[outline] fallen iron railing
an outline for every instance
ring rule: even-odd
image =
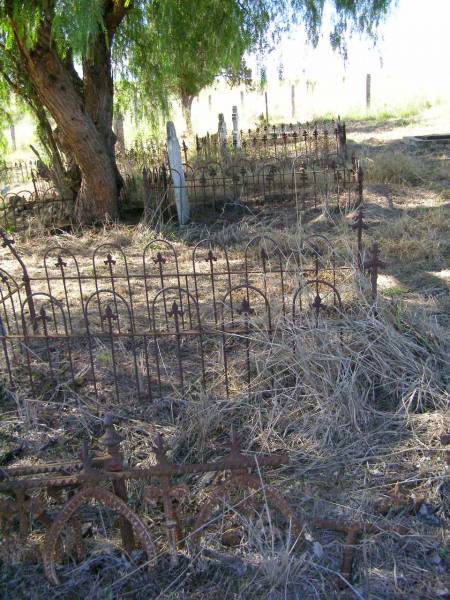
[[[146,505],[153,508],[162,504],[168,547],[173,565],[177,563],[179,550],[183,545],[194,557],[202,550],[201,541],[213,527],[213,538],[228,547],[240,545],[246,528],[252,527],[251,515],[258,515],[259,522],[265,514],[269,525],[278,529],[282,523],[293,549],[306,543],[303,535],[309,527],[346,533],[342,569],[341,582],[351,581],[354,547],[360,534],[383,532],[382,527],[372,523],[319,519],[301,520],[275,487],[264,483],[261,474],[261,467],[287,465],[287,455],[246,455],[242,453],[238,438],[232,434],[229,456],[215,462],[192,464],[174,464],[167,457],[167,449],[160,434],[151,450],[157,462],[149,467],[126,467],[119,447],[122,439],[114,429],[112,415],[105,417],[105,433],[100,440],[107,453],[101,456],[91,457],[87,443],[84,444],[82,461],[2,468],[0,472],[0,493],[9,496],[0,500],[0,519],[7,544],[15,534],[17,521],[19,538],[24,545],[29,538],[30,528],[36,530],[36,520],[46,528],[42,549],[42,557],[45,573],[51,583],[59,585],[55,562],[63,557],[62,535],[70,528],[74,553],[79,561],[86,555],[82,519],[77,511],[94,501],[119,515],[119,526],[123,548],[130,554],[138,541],[146,553],[148,566],[153,567],[156,563],[156,545],[149,529],[130,505],[126,483],[132,481],[146,482],[157,478],[159,483],[145,486],[142,494]],[[209,472],[224,473],[224,481],[214,483],[205,491],[202,506],[195,519],[192,531],[187,535],[183,529],[182,505],[190,495],[189,486],[173,479],[186,475],[203,474]],[[225,524],[227,509],[231,509],[231,527]],[[395,528],[391,531],[402,535],[408,532],[403,528]],[[249,492],[243,499],[242,492]]]

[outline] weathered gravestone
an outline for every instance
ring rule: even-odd
[[[190,209],[186,185],[180,145],[178,140],[173,122],[167,122],[167,149],[172,178],[176,204],[178,220],[180,225],[184,225],[188,223],[190,214]]]
[[[220,113],[218,119],[218,137],[220,152],[221,156],[224,161],[228,161],[230,159],[230,155],[229,150],[227,144],[227,131],[225,119],[223,113]]]

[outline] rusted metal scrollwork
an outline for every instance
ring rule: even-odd
[[[0,470],[0,492],[10,497],[0,500],[0,522],[2,529],[11,534],[17,520],[21,543],[27,543],[30,520],[39,520],[47,530],[42,548],[42,557],[45,574],[52,584],[59,585],[55,562],[63,557],[62,533],[67,527],[75,556],[80,561],[85,554],[81,510],[93,501],[117,514],[123,547],[129,553],[134,549],[136,540],[146,553],[149,567],[156,563],[156,548],[151,534],[143,521],[129,504],[126,482],[132,480],[145,482],[144,495],[146,506],[155,509],[160,502],[164,514],[168,545],[172,564],[176,564],[178,547],[185,541],[195,555],[200,548],[200,540],[208,533],[226,545],[240,545],[245,526],[251,526],[253,516],[260,520],[265,517],[273,531],[281,533],[279,527],[285,528],[293,547],[307,542],[303,534],[307,526],[317,529],[326,529],[345,534],[341,582],[351,580],[354,547],[360,535],[383,532],[377,524],[318,519],[300,519],[284,497],[274,486],[265,484],[261,475],[261,467],[288,464],[287,455],[277,454],[256,456],[243,453],[237,436],[232,433],[229,455],[217,461],[193,464],[177,464],[170,461],[167,447],[160,434],[151,449],[157,462],[149,467],[125,467],[120,448],[122,439],[115,430],[112,416],[108,415],[104,420],[105,432],[99,442],[107,450],[106,454],[91,458],[85,441],[82,461],[25,467],[6,467]],[[209,472],[222,473],[224,480],[206,489],[203,503],[194,521],[193,530],[187,534],[183,531],[183,503],[190,493],[188,486],[174,477]],[[239,527],[224,532],[213,529],[219,522],[227,520],[226,510],[233,517],[240,518]],[[403,535],[408,531],[403,528],[393,528],[393,532]],[[54,504],[63,505],[54,517]],[[217,509],[225,511],[217,518]],[[157,482],[148,485],[149,479]]]
[[[56,574],[55,561],[57,550],[57,544],[59,536],[71,518],[80,507],[92,500],[96,500],[104,506],[109,508],[115,511],[130,523],[136,536],[139,540],[147,555],[149,566],[153,566],[155,561],[155,546],[152,538],[146,526],[135,512],[122,500],[115,494],[107,490],[95,485],[88,485],[79,492],[65,504],[58,515],[47,533],[42,550],[42,556],[45,574],[51,583],[59,586],[59,579]]]
[[[110,414],[104,419],[105,431],[99,442],[108,452],[104,455],[91,458],[85,442],[82,461],[25,467],[6,467],[0,471],[0,492],[16,498],[1,500],[0,513],[2,528],[11,527],[17,518],[19,525],[20,538],[25,542],[28,534],[28,524],[30,517],[40,520],[47,529],[42,549],[42,556],[46,577],[55,585],[59,584],[55,562],[62,557],[61,535],[66,527],[70,528],[76,557],[80,560],[84,554],[81,518],[77,514],[80,509],[94,501],[118,514],[123,547],[129,553],[135,547],[135,538],[146,552],[149,566],[154,565],[156,555],[155,544],[146,526],[129,504],[127,494],[126,482],[132,480],[147,481],[156,477],[158,483],[144,486],[144,497],[147,505],[154,508],[161,499],[164,513],[169,547],[174,565],[177,561],[177,547],[183,536],[179,504],[190,494],[186,484],[174,483],[172,477],[198,473],[226,471],[237,474],[232,483],[255,489],[260,481],[256,476],[250,476],[250,470],[267,465],[277,466],[288,462],[285,455],[270,455],[257,458],[242,454],[234,436],[231,443],[231,452],[228,457],[216,462],[193,464],[175,464],[170,462],[167,456],[167,447],[159,434],[151,450],[156,458],[156,464],[147,468],[125,468],[120,448],[122,439],[114,429],[114,420]],[[264,490],[286,517],[293,514],[285,500],[270,486]],[[52,516],[51,504],[55,502],[63,503],[56,517]],[[66,490],[71,496],[64,504],[62,492]],[[39,496],[30,496],[37,491]],[[104,486],[112,486],[112,491]]]

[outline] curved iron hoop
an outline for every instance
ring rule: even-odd
[[[132,314],[134,314],[133,302],[133,298],[126,255],[122,248],[118,245],[113,243],[103,243],[94,250],[92,257],[92,262],[93,266],[96,290],[97,292],[99,291],[98,284],[96,261],[99,251],[107,248],[115,250],[122,256],[124,263],[126,280],[127,282],[128,292],[130,304]],[[107,260],[111,282],[112,291],[116,294],[114,279],[113,265],[115,261],[110,260],[111,253],[107,251]],[[134,333],[134,322],[133,318],[130,322]],[[100,312],[100,304],[98,307]]]
[[[142,254],[143,263],[144,275],[146,274],[146,256],[149,249],[159,244],[164,245],[169,248],[172,254],[175,261],[176,270],[178,274],[178,259],[175,248],[174,248],[173,244],[166,240],[161,238],[157,238],[149,242],[145,247]]]
[[[197,164],[193,169],[193,177],[194,181],[199,182],[199,171],[200,173],[200,177],[205,177],[205,171],[209,178],[214,179],[223,179],[225,175],[221,164],[217,161],[202,161]]]
[[[179,374],[182,392],[184,394],[184,373],[181,355],[181,349],[180,340],[183,335],[184,327],[184,313],[181,300],[184,293],[187,297],[189,324],[192,330],[192,321],[191,300],[194,304],[198,327],[198,336],[200,347],[200,354],[203,388],[206,389],[206,379],[203,344],[203,332],[202,325],[198,303],[194,297],[188,290],[174,286],[169,286],[159,291],[154,298],[152,302],[151,318],[154,329],[155,351],[155,358],[159,391],[161,396],[161,384],[160,361],[159,354],[157,350],[157,341],[158,337],[156,330],[155,308],[159,297],[162,296],[165,314],[167,331],[169,331],[168,316],[173,316],[175,330],[172,332],[175,337],[177,346],[177,358]],[[167,310],[166,298],[167,292],[175,291],[180,299],[180,308],[174,300],[170,311]],[[182,326],[180,329],[179,317],[181,317]]]
[[[263,241],[267,240],[273,244],[277,253],[279,254],[279,257],[284,256],[283,252],[278,243],[271,237],[263,234],[264,235],[259,235],[255,236],[249,240],[245,247],[244,253],[244,257],[246,264],[248,260],[248,253],[251,247],[251,246],[255,245],[258,241]]]
[[[20,290],[22,286],[18,284],[16,279],[6,270],[1,267],[0,268],[0,283],[1,283],[5,284],[8,289],[8,293],[11,294],[11,293],[20,292]],[[11,292],[11,287],[8,281],[12,282],[15,288],[15,290]]]
[[[87,486],[70,499],[63,507],[50,528],[46,536],[42,550],[42,554],[44,569],[47,579],[55,585],[59,585],[60,581],[56,573],[55,560],[58,539],[64,527],[77,510],[84,504],[91,500],[95,500],[117,512],[130,523],[136,536],[145,550],[149,564],[149,568],[155,564],[156,560],[156,551],[154,542],[148,530],[145,525],[139,517],[126,503],[113,493],[105,489],[93,486]]]
[[[49,200],[51,200],[47,197],[51,194],[55,195],[55,193],[59,195],[59,191],[57,187],[56,186],[52,186],[48,188],[44,191],[44,192],[41,199],[41,203]],[[61,201],[63,202],[64,200],[62,198],[58,197],[58,198],[55,199]],[[55,200],[54,195],[52,199],[53,200]]]
[[[162,255],[160,251],[157,252],[156,257],[152,258],[153,264],[158,265],[157,269],[159,276],[161,290],[165,288],[164,277],[176,277],[179,289],[181,289],[181,281],[179,269],[178,258],[175,248],[172,243],[162,238],[158,238],[148,243],[145,247],[142,254],[144,281],[148,319],[150,323],[152,320],[150,307],[149,288],[147,284],[147,280],[149,276],[147,270],[147,253],[149,249],[161,244],[169,249],[175,264],[175,273],[165,273],[163,266],[167,260]],[[180,295],[180,303],[182,306],[182,299]],[[167,308],[165,304],[165,309]]]
[[[296,314],[295,308],[297,299],[303,290],[308,286],[316,285],[316,291],[319,285],[323,285],[329,287],[334,293],[338,303],[338,310],[342,313],[342,303],[340,295],[336,287],[332,284],[324,280],[318,279],[314,279],[312,280],[308,280],[302,285],[298,287],[293,296],[292,307],[292,317],[295,322]]]
[[[74,264],[76,272],[76,279],[78,283],[79,293],[79,298],[83,314],[84,316],[84,302],[82,289],[81,276],[78,261],[75,255],[69,250],[67,250],[58,246],[52,246],[46,250],[43,260],[49,294],[51,295],[51,277],[49,273],[49,268],[59,269],[63,285],[67,311],[71,328],[72,326],[72,321],[67,287],[66,282],[66,274],[65,269],[68,265],[63,261],[63,256],[70,257]],[[49,267],[48,262],[50,259],[50,254],[57,251],[57,262],[53,267]]]
[[[51,252],[58,250],[59,254],[58,258],[64,255],[70,256],[73,260],[76,267],[77,275],[79,278],[80,272],[78,262],[76,256],[70,250],[63,248],[59,246],[52,246],[47,249],[43,257],[44,267],[47,274],[47,267],[48,269],[47,261]],[[61,265],[55,265],[53,268],[59,267]]]
[[[91,334],[89,327],[89,321],[88,310],[91,300],[97,296],[98,306],[100,305],[100,296],[104,294],[108,294],[114,298],[118,298],[124,305],[129,319],[132,330],[134,332],[133,318],[133,314],[130,306],[124,297],[119,293],[113,290],[109,289],[100,289],[91,293],[88,297],[85,303],[84,310],[84,317],[87,331],[90,336]],[[101,309],[99,312],[99,317],[102,318]]]
[[[97,276],[96,259],[98,259],[98,255],[100,250],[107,249],[111,249],[117,251],[121,255],[124,260],[125,270],[128,278],[128,265],[126,255],[122,247],[117,244],[113,243],[109,243],[107,242],[96,247],[93,252],[92,256],[92,260],[95,278]]]
[[[152,308],[152,322],[155,327],[155,309],[159,296],[162,296],[164,304],[165,306],[165,301],[164,299],[167,292],[174,291],[178,292],[179,297],[185,293],[188,299],[194,303],[195,311],[199,327],[199,333],[201,334],[202,330],[200,312],[198,304],[193,294],[186,289],[175,286],[168,286],[158,291],[154,297],[151,304]],[[189,317],[191,312],[189,307]],[[182,335],[182,329],[181,332]]]
[[[269,328],[270,334],[272,329],[271,316],[271,309],[270,304],[266,295],[263,291],[256,287],[250,284],[241,284],[231,287],[233,288],[229,289],[223,297],[221,302],[222,310],[222,324],[224,324],[224,309],[226,302],[227,297],[233,293],[241,289],[247,290],[247,302],[249,297],[248,291],[251,290],[260,295],[264,300],[268,316]],[[230,304],[231,307],[231,301]]]
[[[33,292],[29,298],[28,297],[21,303],[21,310],[22,324],[25,338],[28,334],[28,332],[24,312],[27,305],[29,309],[31,318],[32,317],[31,312],[31,304],[35,310],[34,300],[39,297],[42,297],[48,299],[52,308],[52,312],[54,316],[54,321],[56,332],[58,331],[58,328],[56,320],[56,314],[54,311],[55,307],[59,309],[61,315],[64,328],[64,334],[69,336],[66,317],[62,302],[50,294],[45,292]],[[41,308],[41,315],[37,315],[33,318],[36,320],[44,316]]]

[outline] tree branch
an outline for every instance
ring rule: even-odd
[[[126,15],[133,7],[133,2],[127,2],[127,0],[121,0],[115,3],[114,0],[107,0],[105,10],[105,23],[108,34],[111,42],[118,27]]]

